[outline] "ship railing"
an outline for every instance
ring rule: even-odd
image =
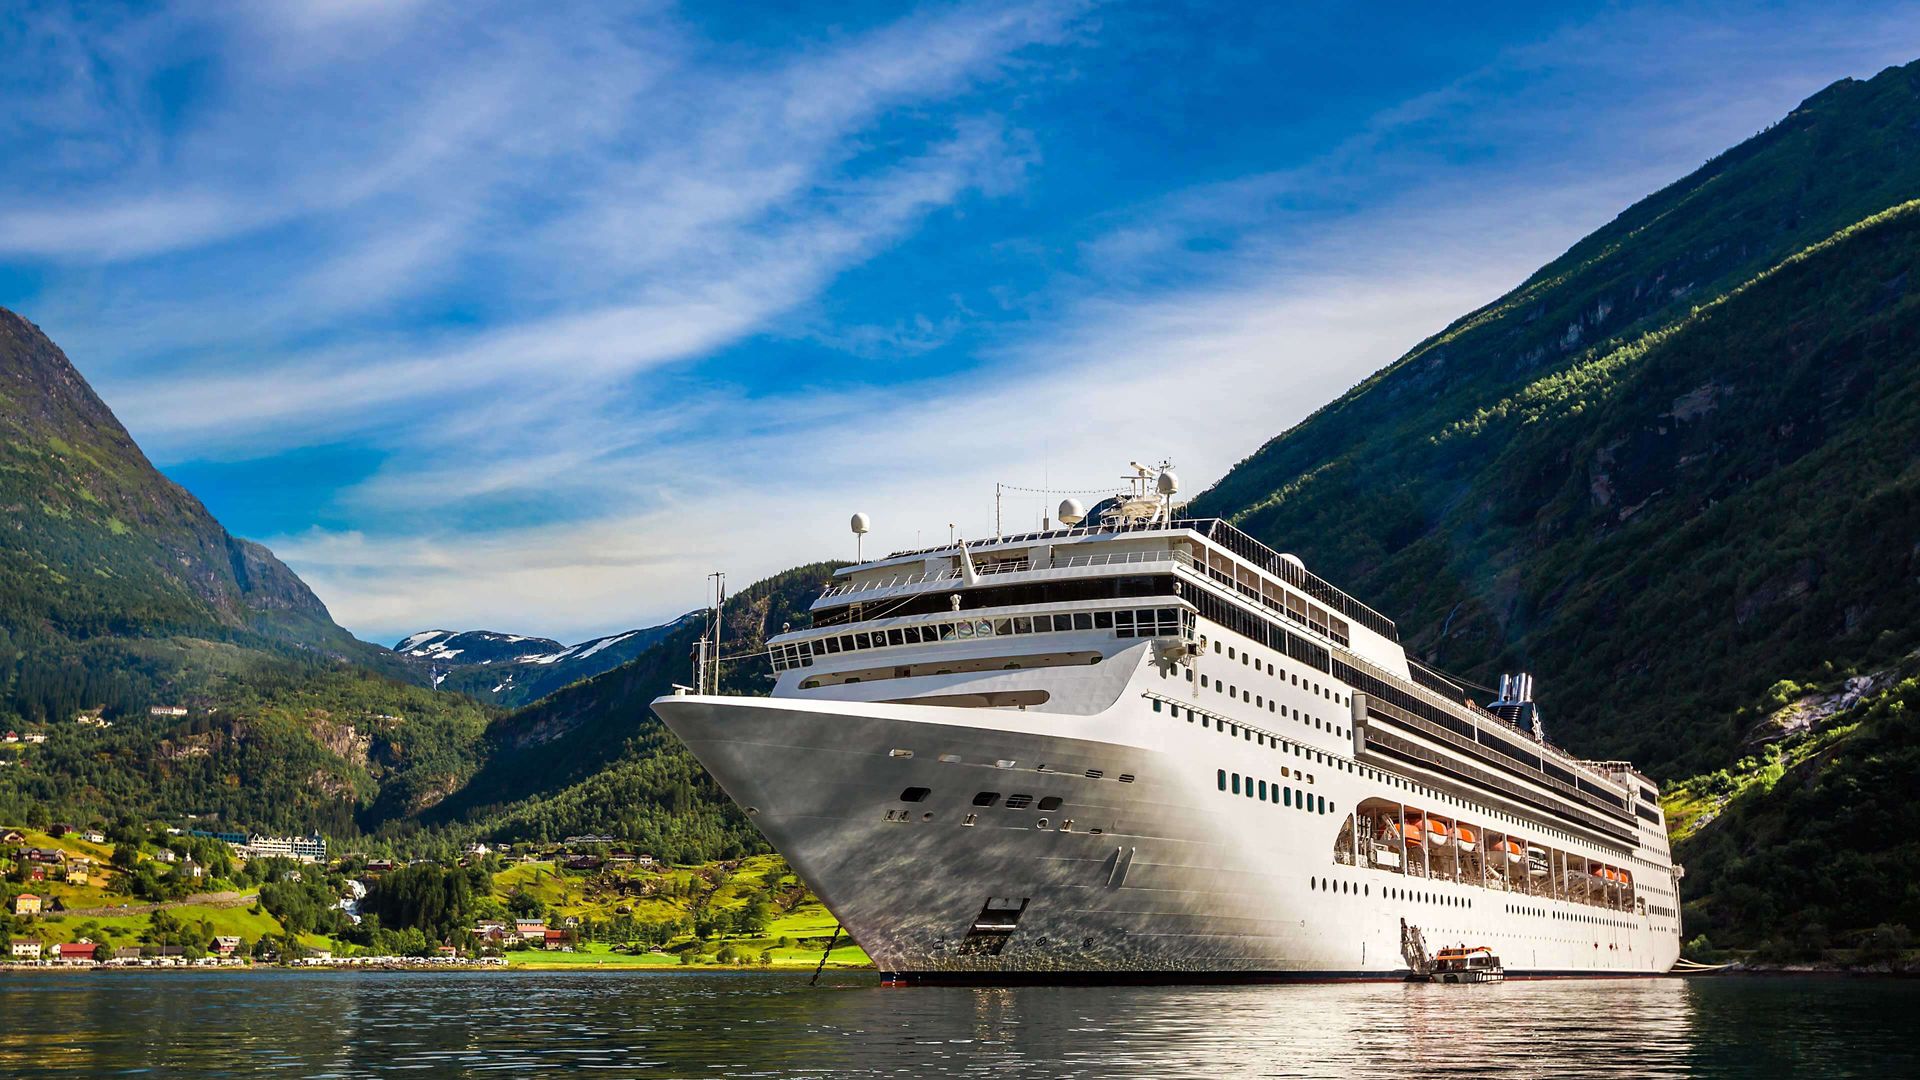
[[[982,577],[1039,570],[1171,562],[1197,568],[1203,566],[1186,552],[1165,550],[1075,555],[1056,559],[1047,567],[1035,567],[1022,560],[977,565],[976,574]],[[851,582],[830,586],[821,593],[819,600],[890,590],[959,579],[963,576],[956,567],[899,575],[862,582]]]
[[[1506,741],[1500,732],[1515,730],[1510,724],[1476,704],[1451,700],[1427,687],[1385,671],[1352,652],[1343,652],[1342,660],[1386,683],[1416,696],[1458,718],[1470,721],[1476,729],[1476,742],[1496,746]],[[1549,742],[1527,736],[1523,745],[1539,752],[1577,775],[1584,774],[1590,778],[1616,784],[1618,781]],[[1537,779],[1557,790],[1612,813],[1623,813],[1622,808],[1610,806],[1595,797],[1543,773]],[[1457,736],[1450,736],[1452,742],[1468,745]],[[1496,730],[1488,731],[1489,724]]]

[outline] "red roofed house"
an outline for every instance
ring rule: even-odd
[[[21,916],[39,914],[42,910],[42,898],[37,895],[29,893],[21,893],[15,899],[14,913]]]
[[[557,929],[546,929],[544,936],[544,949],[549,950],[559,950],[568,944],[566,931]]]
[[[95,962],[97,946],[93,943],[85,940],[75,943],[62,943],[57,946],[54,958],[56,962],[69,964],[90,963]]]

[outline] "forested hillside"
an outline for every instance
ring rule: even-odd
[[[1892,665],[1920,643],[1920,265],[1920,63],[1828,87],[1774,126],[1623,213],[1503,297],[1461,319],[1252,455],[1194,503],[1194,513],[1222,515],[1398,618],[1412,652],[1482,681],[1512,669],[1536,672],[1552,738],[1594,756],[1629,756],[1665,780],[1719,769],[1748,754],[1758,705],[1780,680],[1811,682]],[[1737,859],[1769,865],[1803,821],[1752,831],[1759,815],[1730,815],[1696,834],[1692,850],[1740,853],[1707,861],[1685,883],[1695,906],[1743,877]],[[1833,746],[1841,759],[1904,739],[1905,712],[1892,709],[1881,739]],[[1826,850],[1828,867],[1879,841],[1838,836]],[[1791,911],[1783,876],[1775,888],[1774,912]],[[1861,874],[1852,884],[1884,890],[1892,881]],[[1841,771],[1866,776],[1878,769],[1856,761]]]
[[[497,721],[487,733],[488,762],[469,784],[422,817],[427,824],[504,839],[555,839],[569,834],[605,832],[635,839],[659,854],[689,859],[727,857],[763,848],[763,842],[738,810],[713,785],[699,765],[648,709],[649,701],[693,680],[691,652],[703,626],[686,620],[634,660],[610,672],[573,685]],[[820,563],[799,567],[753,585],[728,600],[723,638],[728,659],[722,666],[723,692],[764,696],[771,688],[771,667],[762,650],[765,638],[786,624],[807,625],[807,608],[838,564]]]

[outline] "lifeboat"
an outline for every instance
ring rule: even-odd
[[[1490,849],[1495,856],[1504,855],[1510,863],[1519,863],[1525,858],[1525,847],[1522,842],[1511,838],[1491,842]]]
[[[1461,851],[1470,853],[1476,851],[1477,841],[1477,835],[1471,827],[1463,824],[1456,824],[1453,831],[1454,838]]]
[[[1426,836],[1435,846],[1446,846],[1451,842],[1453,833],[1451,828],[1445,823],[1432,819],[1425,819],[1424,823]]]
[[[1388,821],[1382,832],[1382,841],[1397,848],[1403,840],[1403,832],[1399,823]],[[1417,847],[1423,842],[1418,819],[1409,819],[1404,834],[1404,840],[1409,847]]]

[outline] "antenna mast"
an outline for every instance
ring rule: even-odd
[[[715,582],[715,603],[712,609],[711,624],[712,661],[708,670],[710,689],[703,688],[703,693],[719,694],[721,675],[722,635],[724,604],[726,596],[724,571],[716,571],[707,576]]]

